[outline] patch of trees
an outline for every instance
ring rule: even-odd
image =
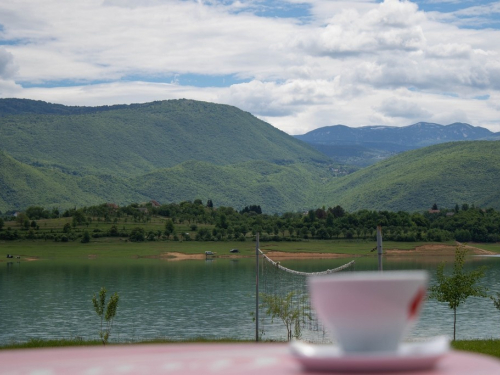
[[[261,205],[252,205],[250,206],[246,206],[242,211],[241,209],[240,214],[254,212],[257,214],[262,214],[262,210],[260,206]]]
[[[52,208],[50,211],[40,206],[31,206],[25,211],[25,215],[31,220],[37,220],[54,218],[58,218],[60,215],[59,209],[57,208]]]
[[[62,234],[71,240],[75,237],[74,229],[83,226],[88,230],[90,223],[97,222],[109,223],[106,230],[96,229],[88,234],[94,238],[103,237],[128,237],[132,241],[185,240],[211,241],[234,240],[244,241],[259,232],[261,241],[299,241],[305,239],[375,239],[377,226],[382,226],[384,240],[408,242],[419,241],[437,242],[455,240],[462,242],[500,242],[500,213],[491,208],[483,209],[465,204],[449,209],[437,209],[437,204],[432,210],[412,213],[401,211],[397,212],[385,211],[361,210],[350,213],[340,206],[312,209],[306,212],[288,212],[281,214],[268,215],[263,213],[259,205],[249,205],[239,211],[231,207],[214,207],[210,199],[205,205],[199,198],[194,201],[185,201],[157,206],[151,203],[141,204],[136,203],[121,207],[111,204],[103,204],[95,206],[71,209],[63,212],[62,217],[71,218],[70,223],[66,223],[62,229]],[[39,207],[30,207],[17,217],[18,226],[13,230],[0,224],[0,239],[39,238],[48,239],[49,234],[40,234],[38,220],[48,214],[55,214],[56,210],[49,211]],[[154,216],[165,222],[162,230],[149,231],[145,228]],[[132,230],[118,229],[118,221],[124,221],[136,224]],[[178,229],[179,225],[188,226],[193,233],[188,234]],[[62,240],[55,233],[54,240]]]

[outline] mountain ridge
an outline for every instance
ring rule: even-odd
[[[7,114],[2,117],[0,123],[0,148],[23,163],[49,168],[57,168],[67,173],[78,175],[99,174],[106,173],[118,176],[136,176],[159,169],[171,167],[191,159],[210,162],[214,164],[223,165],[253,160],[257,152],[260,159],[284,165],[296,162],[329,163],[329,158],[305,143],[294,138],[249,114],[231,106],[181,99],[136,105],[111,107],[105,110],[86,113],[67,113],[63,115],[42,113],[37,113],[39,104],[43,111],[51,110],[51,106],[29,100],[28,109],[17,115]],[[0,99],[0,113],[6,113],[4,99]],[[57,111],[61,105],[54,105]]]
[[[382,125],[371,125],[354,128],[343,125],[336,125],[319,128],[302,135],[295,135],[296,138],[308,143],[316,149],[340,163],[352,164],[364,167],[372,164],[401,152],[452,141],[479,140],[493,140],[500,139],[500,133],[494,133],[485,128],[473,126],[469,124],[456,122],[448,125],[424,122],[417,123],[402,127],[397,127]]]

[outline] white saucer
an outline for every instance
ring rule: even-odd
[[[396,371],[419,370],[429,369],[435,366],[438,360],[449,351],[449,339],[444,336],[437,336],[426,341],[420,342],[403,343],[396,352],[382,352],[347,354],[343,353],[339,347],[332,345],[315,345],[297,341],[292,342],[290,346],[292,354],[302,365],[306,370],[323,371],[347,371],[351,372],[362,371],[370,372],[381,371]]]

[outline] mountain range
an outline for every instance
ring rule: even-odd
[[[340,205],[349,210],[359,209],[418,210],[429,208],[434,203],[447,206],[465,203],[500,208],[500,197],[497,192],[500,181],[500,145],[497,141],[451,142],[403,152],[343,177],[335,177],[339,162],[320,152],[309,143],[285,133],[247,113],[231,106],[183,99],[139,104],[96,107],[73,107],[21,99],[0,99],[0,211],[20,210],[32,205],[65,208],[110,202],[120,204],[140,203],[154,199],[161,203],[180,202],[184,200],[211,199],[216,206],[229,206],[239,209],[252,204],[260,205],[265,213],[305,210],[318,207]],[[421,137],[414,141],[422,146],[443,139],[442,126],[433,124],[420,124]],[[396,145],[399,138],[402,148],[412,142],[411,136],[377,137],[370,140]],[[464,124],[462,129],[480,132],[484,138],[498,136]],[[374,132],[402,131],[385,127],[372,127]],[[312,139],[322,139],[318,134],[326,127],[307,134]],[[431,125],[436,128],[436,141],[428,133]],[[356,142],[368,141],[371,137],[357,135]],[[357,129],[341,127],[346,134]],[[337,134],[330,141],[342,143]],[[419,123],[409,127],[418,133]]]
[[[295,135],[296,138],[308,143],[321,152],[331,157],[340,163],[362,166],[370,165],[401,152],[446,142],[480,140],[500,140],[500,133],[494,133],[485,128],[477,127],[464,123],[455,123],[448,125],[443,125],[432,123],[420,122],[412,125],[401,127],[379,126],[366,126],[354,128],[343,125],[336,125],[319,128],[302,135]]]

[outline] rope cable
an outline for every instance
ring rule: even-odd
[[[344,270],[354,265],[354,260],[334,269],[330,269],[320,272],[304,272],[293,270],[283,266],[278,262],[271,259],[259,249],[259,253],[261,257],[260,268],[261,278],[259,278],[263,285],[263,293],[269,296],[281,296],[281,298],[286,298],[287,294],[293,293],[291,305],[287,307],[301,312],[297,321],[300,337],[310,342],[324,343],[329,342],[325,329],[318,320],[316,315],[310,304],[307,287],[307,276],[330,274]],[[283,336],[277,336],[278,332],[282,331],[279,320],[272,321],[263,310],[263,314],[258,314],[261,318],[261,335],[265,335],[267,340],[273,340]]]
[[[351,266],[356,262],[353,260],[341,266],[334,269],[331,269],[319,272],[310,272],[312,273],[298,271],[287,268],[283,266],[278,262],[276,262],[272,260],[265,254],[259,249],[260,254],[268,261],[273,265],[278,268],[284,271],[297,275],[308,276],[317,275],[330,274],[341,271]]]

